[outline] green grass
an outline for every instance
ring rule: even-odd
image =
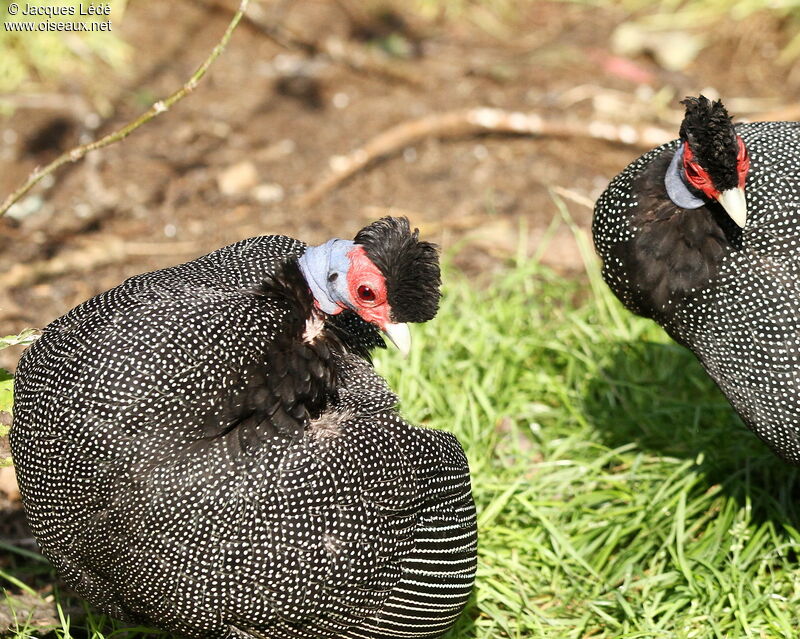
[[[479,568],[475,598],[450,638],[541,637],[686,637],[795,637],[800,598],[798,511],[800,485],[796,472],[776,458],[746,430],[691,354],[670,341],[652,322],[633,317],[617,304],[593,270],[588,287],[560,279],[533,264],[521,264],[486,289],[476,290],[461,277],[451,277],[439,319],[414,333],[421,346],[410,358],[410,374],[390,352],[379,364],[401,396],[403,412],[413,420],[455,432],[466,449],[471,466],[480,527]]]
[[[124,69],[131,56],[131,49],[113,32],[69,32],[47,31],[19,32],[0,27],[0,94],[21,91],[41,90],[42,83],[52,82],[69,73],[80,73],[87,75],[97,71],[99,63],[103,63],[116,70]],[[9,7],[12,3],[24,8],[27,4],[40,7],[48,6],[71,7],[76,15],[59,16],[50,22],[74,23],[111,20],[113,29],[118,29],[124,12],[126,0],[114,1],[112,15],[93,18],[78,15],[79,0],[65,0],[52,4],[38,0],[29,3],[0,0],[0,22],[46,22],[48,16],[9,15]],[[5,106],[0,99],[0,110]]]
[[[745,429],[689,352],[675,345],[651,322],[633,317],[616,303],[592,267],[588,284],[561,279],[530,261],[521,261],[496,280],[476,284],[458,273],[449,272],[441,313],[436,320],[413,331],[416,347],[406,362],[390,351],[378,357],[377,365],[402,398],[401,410],[412,421],[454,432],[465,447],[471,466],[480,527],[480,554],[476,589],[470,605],[448,639],[547,638],[652,638],[795,637],[800,600],[798,510],[800,486],[796,472],[777,459]],[[92,615],[58,631],[56,636],[121,637],[100,618]],[[3,570],[21,581],[42,583],[52,577],[40,565],[18,555]],[[74,609],[75,603],[64,599],[64,609]]]

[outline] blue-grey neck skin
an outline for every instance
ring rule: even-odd
[[[337,239],[333,239],[321,245],[308,247],[303,255],[298,258],[300,268],[320,309],[326,314],[334,314],[340,310],[343,305],[351,309],[353,305],[349,296],[347,282],[347,273],[350,267],[350,262],[348,255],[355,245],[353,241]]]
[[[682,141],[671,161],[665,176],[665,184],[668,196],[673,203],[678,206],[685,209],[695,209],[705,205],[706,203],[703,199],[696,197],[689,189],[684,178],[683,164],[684,146]]]

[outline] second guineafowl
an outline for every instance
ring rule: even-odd
[[[596,204],[593,225],[594,242],[603,263],[603,278],[626,307],[661,324],[675,340],[692,350],[748,427],[776,453],[793,464],[800,464],[800,191],[800,123],[788,122],[759,122],[735,125],[722,103],[701,97],[684,100],[686,109],[679,138],[640,157],[615,178]]]
[[[282,235],[245,240],[185,264],[135,277],[79,306],[46,327],[41,338],[23,354],[16,376],[16,401],[11,443],[27,516],[39,546],[69,586],[109,615],[195,638],[268,637],[272,639],[436,637],[448,630],[470,595],[476,563],[476,523],[466,459],[453,435],[407,425],[394,410],[397,399],[369,365],[368,349],[383,344],[376,326],[406,350],[410,336],[403,322],[423,322],[435,316],[440,296],[437,249],[411,232],[405,219],[385,218],[362,229],[353,241],[335,240],[314,248]]]

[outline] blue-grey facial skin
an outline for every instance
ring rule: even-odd
[[[349,294],[347,279],[347,274],[350,267],[350,261],[348,255],[355,245],[351,240],[333,239],[321,245],[308,247],[303,255],[298,258],[300,268],[311,289],[313,295],[321,311],[328,314],[334,314],[340,311],[343,306],[350,308],[354,306]]]
[[[684,146],[682,142],[676,151],[665,175],[665,184],[668,196],[673,203],[678,206],[685,209],[695,209],[703,206],[706,202],[692,194],[687,186],[683,176],[683,164]]]

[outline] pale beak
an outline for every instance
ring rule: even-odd
[[[722,191],[717,199],[731,218],[738,226],[743,228],[746,224],[747,210],[746,196],[743,188],[739,187]]]
[[[405,358],[409,354],[411,346],[411,335],[407,324],[401,323],[387,323],[382,328],[383,331],[396,347]]]

